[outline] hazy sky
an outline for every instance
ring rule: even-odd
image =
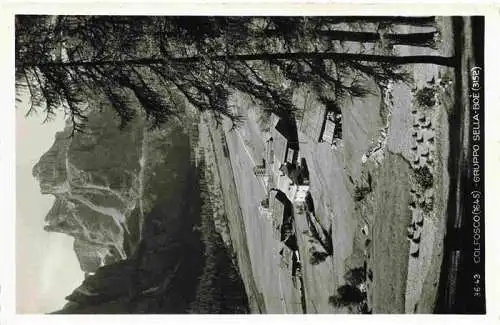
[[[32,169],[39,159],[53,144],[55,132],[63,129],[64,123],[62,113],[57,117],[55,121],[42,125],[43,116],[24,117],[27,105],[27,99],[16,105],[16,175],[17,190],[16,215],[16,299],[17,313],[46,313],[60,309],[65,303],[64,297],[70,294],[83,280],[83,273],[80,269],[76,256],[73,250],[73,238],[64,234],[50,233],[43,230],[45,217],[54,202],[54,197],[50,195],[41,195],[39,185],[32,175]]]

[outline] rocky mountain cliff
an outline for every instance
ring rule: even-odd
[[[144,118],[138,117],[124,129],[120,129],[112,110],[95,110],[89,117],[85,133],[70,137],[70,126],[57,134],[53,145],[33,168],[33,174],[39,180],[42,193],[55,195],[56,201],[46,217],[45,230],[68,234],[75,238],[74,249],[86,277],[82,284],[67,296],[68,303],[58,313],[183,313],[188,312],[219,313],[248,312],[248,301],[239,272],[231,257],[231,253],[215,226],[209,188],[205,179],[204,163],[196,164],[200,157],[195,158],[196,122],[172,120],[160,129],[150,130]]]
[[[116,119],[111,112],[103,110],[102,112],[94,112],[89,116],[88,127],[85,134],[80,134],[70,137],[71,130],[69,125],[61,132],[57,133],[53,145],[33,168],[33,175],[39,180],[42,193],[55,195],[55,203],[46,217],[45,230],[64,233],[75,237],[74,247],[83,272],[94,272],[100,266],[126,258],[129,252],[126,241],[128,237],[133,238],[132,228],[138,224],[142,213],[140,209],[142,194],[141,179],[144,167],[141,163],[146,155],[145,144],[146,129],[143,120],[138,119],[121,132],[118,128]]]
[[[248,312],[248,302],[242,281],[219,234],[215,230],[214,221],[207,217],[212,214],[211,209],[201,202],[200,169],[187,162],[185,172],[177,176],[179,186],[173,186],[182,200],[176,195],[164,196],[145,217],[141,240],[137,250],[127,259],[101,267],[94,274],[87,277],[67,298],[68,302],[64,308],[56,313],[98,314],[103,313],[241,313]]]
[[[160,130],[151,130],[143,118],[138,117],[124,129],[120,129],[116,118],[111,110],[97,110],[89,115],[88,124],[84,134],[80,134],[70,137],[71,130],[69,125],[61,132],[57,133],[53,145],[33,168],[33,175],[39,180],[42,194],[51,194],[55,196],[55,203],[46,217],[45,230],[69,234],[75,238],[74,247],[83,271],[90,273],[95,272],[97,267],[128,258],[139,242],[144,215],[151,209],[159,194],[157,174],[166,175],[162,183],[176,180],[178,170],[189,158],[190,145],[188,136],[179,123],[173,122]]]

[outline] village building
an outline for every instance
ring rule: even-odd
[[[273,189],[270,191],[268,205],[269,203],[269,208],[272,212],[272,218],[273,228],[275,232],[275,236],[278,240],[282,241],[286,241],[289,234],[293,232],[293,207],[292,203],[283,192],[278,189]]]
[[[298,158],[298,153],[299,147],[297,127],[295,119],[291,118],[280,118],[275,125],[272,133],[273,149],[273,153],[276,160],[284,164],[295,164]]]
[[[340,142],[339,142],[342,138],[342,115],[340,112],[330,111],[325,110],[322,126],[320,132],[318,141],[327,143],[333,146],[333,147],[337,147]]]
[[[300,269],[300,264],[294,219],[295,207],[302,206],[306,199],[309,189],[309,171],[305,159],[299,157],[299,146],[297,126],[295,119],[283,119],[273,114],[271,118],[274,126],[266,140],[266,151],[261,163],[254,167],[254,174],[258,177],[263,179],[269,195],[262,201],[259,207],[260,216],[271,220],[275,239],[282,243],[280,251],[280,266],[290,270],[292,277],[298,276]]]
[[[333,97],[326,103],[307,93],[297,97],[299,107],[303,107],[303,110],[299,113],[300,117],[298,121],[298,127],[301,133],[312,141],[329,144],[334,149],[338,148],[343,146],[343,117],[341,109]]]
[[[272,129],[270,137],[266,141],[266,155],[261,164],[257,165],[254,169],[254,174],[259,177],[262,177],[269,192],[272,188],[276,188],[283,192],[290,201],[295,202],[303,202],[309,189],[309,173],[305,159],[299,159],[299,146],[297,128],[295,120],[291,118],[290,119],[280,118],[273,114],[272,117],[275,127]]]
[[[293,118],[280,118],[276,115],[272,113],[271,118],[273,127],[268,138],[266,140],[266,151],[261,163],[254,167],[254,174],[258,177],[266,178],[268,189],[272,187],[277,183],[278,179],[276,175],[282,175],[288,170],[293,169],[298,158],[298,138],[296,122]]]
[[[282,244],[283,246],[279,252],[281,257],[280,262],[281,267],[290,270],[292,276],[296,276],[298,271],[300,270],[300,263],[297,240],[295,230],[293,206],[291,202],[281,190],[273,189],[270,194],[269,207],[272,212],[273,227],[275,236]]]
[[[290,270],[292,276],[295,277],[300,271],[300,262],[294,220],[294,212],[300,213],[299,209],[293,207],[302,207],[309,192],[309,172],[307,164],[304,158],[300,158],[297,125],[295,119],[284,119],[272,114],[274,128],[271,131],[269,137],[266,141],[266,152],[262,162],[253,168],[255,175],[264,179],[269,195],[260,203],[259,212],[261,216],[272,220],[273,231],[275,238],[281,242],[283,246],[280,251],[281,261],[281,266]]]
[[[279,251],[280,257],[280,267],[289,271],[292,278],[293,287],[298,288],[297,278],[299,278],[301,274],[301,264],[298,250],[293,251],[285,246]]]
[[[267,164],[265,159],[262,159],[262,160],[261,164],[257,165],[253,168],[255,176],[259,177],[263,177],[267,176]]]

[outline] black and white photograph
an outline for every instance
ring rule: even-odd
[[[16,14],[14,18],[15,50],[15,274],[16,314],[486,314],[485,254],[484,99],[484,16],[387,15],[343,15],[325,11],[322,15],[64,15]]]

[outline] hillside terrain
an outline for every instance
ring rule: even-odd
[[[176,101],[176,115],[158,128],[141,112],[124,127],[116,118],[116,112],[104,105],[90,111],[85,132],[72,136],[70,124],[56,136],[54,144],[33,168],[33,175],[39,180],[42,193],[55,196],[55,204],[45,218],[45,230],[75,237],[74,249],[86,280],[66,297],[68,303],[55,313],[349,313],[436,313],[456,298],[456,277],[447,274],[450,257],[449,232],[461,228],[460,200],[462,164],[467,154],[460,149],[468,139],[464,132],[468,107],[459,104],[465,95],[459,87],[468,85],[461,70],[468,68],[471,40],[463,26],[472,23],[468,18],[431,17],[419,25],[372,22],[369,18],[361,25],[331,20],[335,32],[323,30],[320,34],[335,35],[334,50],[379,57],[457,57],[458,66],[407,62],[394,68],[349,62],[361,71],[338,64],[316,66],[305,60],[312,72],[321,67],[321,82],[304,72],[304,81],[282,76],[304,67],[270,65],[259,70],[247,64],[261,93],[237,88],[227,92],[229,112],[237,121],[195,106],[195,96]],[[266,107],[261,98],[282,100],[286,96],[283,107]],[[343,81],[324,86],[333,74]],[[415,40],[415,35],[429,39],[425,46]],[[282,50],[283,43],[269,44],[273,50]],[[204,90],[208,98],[215,86],[211,84]],[[316,46],[306,40],[298,48]],[[353,35],[369,39],[353,41]],[[349,31],[351,39],[341,39]],[[284,92],[273,91],[275,84]]]
[[[455,100],[452,85],[456,82],[453,68],[415,64],[406,66],[410,80],[382,85],[372,84],[374,91],[362,98],[351,98],[341,102],[342,125],[343,133],[340,145],[336,146],[320,141],[321,120],[325,106],[308,87],[295,88],[293,94],[294,105],[304,108],[297,113],[299,157],[306,160],[309,172],[310,196],[314,206],[314,223],[306,216],[296,214],[294,220],[301,263],[301,286],[295,284],[294,278],[282,264],[278,253],[281,242],[273,235],[271,220],[265,218],[260,211],[261,202],[266,196],[265,182],[253,173],[254,169],[266,158],[266,140],[274,125],[264,109],[243,94],[233,96],[233,105],[245,118],[243,124],[234,131],[226,124],[221,142],[227,143],[227,152],[219,152],[216,161],[229,160],[241,209],[241,220],[235,221],[245,226],[250,262],[239,267],[250,267],[255,285],[252,295],[261,295],[267,312],[286,313],[301,312],[320,313],[368,312],[373,313],[432,313],[436,307],[439,278],[443,255],[448,196],[449,114],[448,102]],[[400,55],[419,54],[454,56],[452,22],[450,18],[438,18],[437,26],[441,40],[436,47],[425,49],[397,45],[391,50]],[[333,303],[338,289],[349,284],[346,274],[362,268],[364,276],[360,284],[366,294],[366,300],[360,305],[337,306]],[[313,229],[332,229],[333,254],[318,263],[313,260],[317,245],[311,236]],[[430,106],[425,106],[417,97],[425,91],[432,91],[436,99]],[[429,32],[432,27],[399,27],[401,32]],[[431,184],[424,183],[423,177],[431,177]]]

